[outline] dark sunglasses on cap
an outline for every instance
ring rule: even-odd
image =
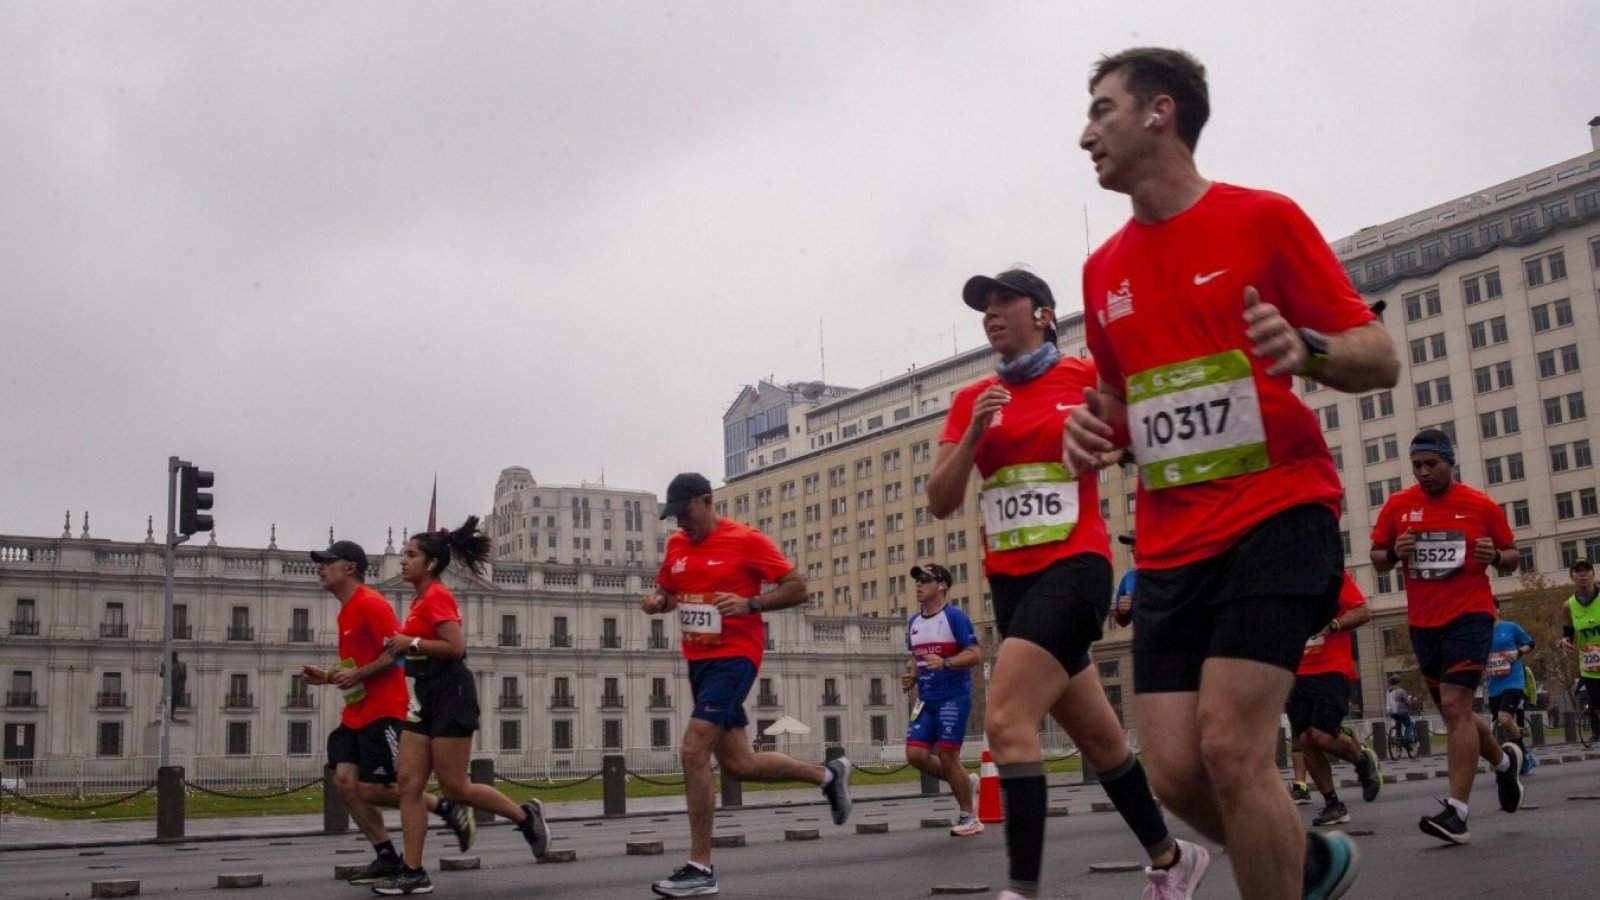
[[[932,583],[936,583],[940,581],[937,577],[930,575],[923,575],[923,576],[916,578],[915,581],[920,584]]]

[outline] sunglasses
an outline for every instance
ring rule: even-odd
[[[938,578],[930,576],[923,576],[914,580],[919,584],[935,583],[940,581]]]

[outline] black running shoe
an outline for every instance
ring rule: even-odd
[[[1431,817],[1423,817],[1418,824],[1424,833],[1454,844],[1468,844],[1471,840],[1466,823],[1449,803],[1441,801],[1444,808],[1441,812]]]
[[[1289,790],[1291,796],[1297,805],[1309,805],[1311,802],[1310,792],[1306,785],[1299,783],[1290,783]]]
[[[826,762],[825,767],[832,771],[834,778],[821,789],[830,806],[834,824],[843,825],[848,820],[852,806],[849,790],[849,780],[854,766],[845,756]]]
[[[692,865],[687,864],[678,868],[668,878],[652,883],[652,890],[660,896],[674,898],[713,895],[719,891],[714,874]]]
[[[1523,751],[1516,744],[1508,742],[1502,745],[1502,750],[1509,758],[1510,764],[1505,772],[1495,773],[1497,784],[1499,802],[1502,810],[1509,813],[1515,813],[1522,803],[1523,791],[1520,779],[1523,762]]]
[[[1363,801],[1370,802],[1376,800],[1382,791],[1383,784],[1378,757],[1373,749],[1364,747],[1361,751],[1361,755],[1355,765],[1356,770],[1362,789]]]
[[[353,885],[363,885],[381,882],[401,872],[404,868],[404,862],[397,857],[387,859],[380,857],[373,860],[367,867],[347,879],[347,883]]]
[[[551,841],[550,830],[542,812],[542,804],[536,799],[531,799],[520,805],[526,815],[525,821],[517,825],[530,847],[535,858],[543,858],[548,852]]]
[[[1315,826],[1323,827],[1346,823],[1351,820],[1346,806],[1342,801],[1334,800],[1326,803],[1323,810],[1314,817],[1312,821]]]
[[[475,822],[473,812],[471,808],[448,801],[441,801],[436,811],[445,822],[457,840],[460,852],[467,852],[473,845],[475,838]]]
[[[412,870],[402,868],[400,872],[383,881],[373,885],[372,889],[375,894],[388,896],[433,893],[434,887],[426,871],[420,868]]]

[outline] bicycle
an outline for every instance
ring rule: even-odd
[[[1577,728],[1580,745],[1587,750],[1600,740],[1600,717],[1593,712],[1589,704],[1589,685],[1585,684],[1586,679],[1580,676],[1569,689],[1569,694],[1577,721]]]
[[[1391,719],[1387,739],[1388,759],[1397,760],[1403,757],[1409,759],[1415,759],[1417,752],[1417,747],[1414,732],[1409,735],[1403,730]]]

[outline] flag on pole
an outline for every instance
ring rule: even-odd
[[[433,532],[437,530],[436,520],[437,512],[437,475],[435,475],[428,514],[427,527],[427,532]]]

